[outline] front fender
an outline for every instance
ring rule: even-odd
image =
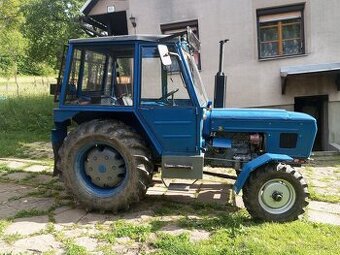
[[[289,162],[294,160],[289,155],[279,154],[266,153],[258,157],[244,165],[241,172],[236,181],[234,185],[234,191],[238,194],[241,190],[246,182],[251,172],[264,165],[270,162]]]

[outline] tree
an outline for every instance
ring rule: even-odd
[[[0,75],[7,77],[9,79],[13,74],[17,85],[17,93],[19,93],[19,86],[17,82],[18,64],[19,59],[25,54],[25,49],[27,44],[20,30],[21,25],[23,24],[24,18],[20,10],[20,0],[2,0],[0,3]]]
[[[29,59],[35,63],[44,63],[56,69],[58,68],[59,60],[64,46],[70,38],[76,38],[83,34],[77,22],[77,18],[79,14],[80,7],[84,4],[84,0],[60,0],[56,1],[44,0],[30,0],[23,6],[23,10],[26,20],[23,29],[24,36],[28,39],[29,43],[28,54]]]

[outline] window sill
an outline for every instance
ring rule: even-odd
[[[282,56],[272,57],[268,58],[258,59],[259,62],[271,61],[276,60],[286,59],[290,58],[305,57],[309,55],[306,53],[303,54],[292,55]]]

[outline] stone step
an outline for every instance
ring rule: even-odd
[[[327,156],[340,156],[340,152],[338,151],[313,151],[311,157],[314,158],[315,158]]]

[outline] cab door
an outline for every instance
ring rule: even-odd
[[[145,125],[159,145],[162,155],[195,155],[199,154],[199,149],[197,135],[197,126],[198,110],[194,105],[187,88],[182,72],[182,66],[180,62],[179,57],[174,54],[171,58],[172,62],[171,66],[166,66],[162,65],[158,52],[157,46],[145,46],[141,47],[140,96],[139,106],[138,111]],[[169,51],[175,51],[175,47],[169,47]]]

